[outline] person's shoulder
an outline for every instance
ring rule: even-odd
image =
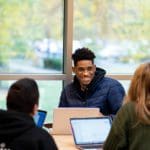
[[[108,77],[104,77],[103,80],[104,83],[109,85],[112,86],[122,86],[120,82],[118,80]]]
[[[106,76],[105,75],[104,80],[116,83],[120,82],[119,81],[115,79],[108,76]]]
[[[38,139],[37,137],[38,141],[39,141],[43,142],[45,145],[46,146],[53,149],[57,149],[57,147],[53,137],[49,132],[42,128],[36,127],[35,129],[37,133]]]
[[[41,127],[37,127],[37,126],[33,129],[36,131],[42,134],[48,134],[48,132],[43,128]]]
[[[44,129],[40,127],[36,127],[34,128],[33,128],[31,132],[33,132],[35,136],[36,134],[37,138],[45,138],[43,137],[47,138],[52,136],[48,133],[49,132]]]
[[[51,134],[46,131],[45,129],[35,126],[37,127],[34,127],[26,132],[26,133],[19,137],[15,142],[18,142],[23,141],[25,145],[26,144],[31,144],[31,147],[30,145],[26,146],[30,148],[29,149],[32,147],[36,147],[35,146],[39,149],[38,146],[40,146],[40,149],[45,150],[50,149],[57,150],[57,147],[53,138]]]
[[[135,103],[131,101],[128,102],[123,105],[124,108],[129,109],[133,109],[135,107]]]
[[[130,116],[131,116],[135,114],[135,103],[131,101],[126,103],[119,109],[126,114],[126,113]]]
[[[69,83],[64,87],[67,88],[73,86],[73,82]]]
[[[75,87],[74,86],[72,82],[68,84],[64,87],[65,92],[67,90],[71,90]]]

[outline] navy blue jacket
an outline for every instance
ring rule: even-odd
[[[80,83],[76,77],[75,75],[74,79],[75,80],[64,88],[61,94],[60,100],[59,107],[96,107],[100,108],[100,112],[101,112],[105,115],[116,114],[120,107],[121,107],[123,99],[125,95],[125,93],[124,89],[120,83],[116,80],[111,78],[105,77],[106,71],[100,68],[96,68],[96,72],[94,77],[92,81],[88,86],[86,91],[81,91]]]

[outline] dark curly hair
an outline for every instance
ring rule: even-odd
[[[73,55],[72,53],[72,58],[74,62],[74,66],[76,66],[78,61],[83,60],[91,60],[93,64],[94,62],[94,58],[96,57],[95,54],[88,48],[84,47],[82,48],[76,49],[75,53]]]

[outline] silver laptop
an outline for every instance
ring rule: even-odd
[[[70,107],[64,108],[65,107],[61,108],[58,108],[54,109],[53,114],[53,127],[51,133],[52,134],[54,134],[65,135],[73,133],[71,131],[70,122],[70,118],[74,118],[76,117],[80,118],[87,117],[98,117],[103,115],[99,112],[99,108],[80,108],[82,107],[78,108]]]
[[[93,117],[91,118],[71,118],[70,121],[71,126],[75,144],[77,148],[82,149],[97,149],[95,150],[102,148],[103,145],[109,133],[111,126],[111,118],[109,117]]]

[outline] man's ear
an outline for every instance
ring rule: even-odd
[[[38,105],[36,104],[34,104],[32,115],[34,116],[37,112],[38,110]]]

